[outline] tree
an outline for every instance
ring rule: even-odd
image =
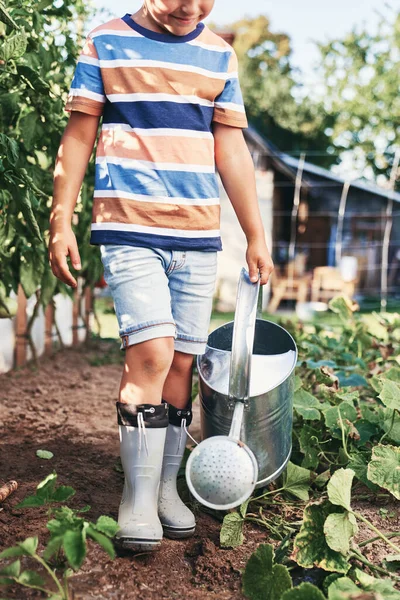
[[[0,306],[6,312],[6,298],[12,289],[16,293],[20,282],[28,298],[40,287],[40,301],[45,307],[55,293],[70,291],[52,275],[47,258],[47,248],[52,186],[52,176],[55,157],[67,117],[63,109],[76,60],[79,52],[81,39],[76,33],[77,27],[89,14],[86,0],[65,0],[61,3],[50,0],[9,0],[6,9],[0,0]],[[96,250],[85,243],[90,229],[90,210],[88,204],[91,197],[90,186],[84,184],[77,208],[80,217],[76,232],[82,251],[83,275],[90,286],[101,274],[101,264]]]
[[[321,75],[325,85],[324,96],[324,108],[331,117],[333,125],[332,138],[338,152],[348,152],[350,160],[357,169],[369,178],[381,176],[388,179],[395,151],[400,143],[400,100],[399,91],[400,79],[398,66],[400,53],[400,12],[392,11],[381,17],[376,33],[371,34],[364,30],[358,32],[354,30],[342,39],[336,39],[325,45],[319,45],[321,56]]]
[[[232,24],[229,28],[236,33],[234,45],[239,61],[241,85],[249,121],[265,136],[281,149],[296,152],[319,149],[326,149],[330,141],[324,130],[332,124],[322,108],[321,103],[313,102],[302,94],[302,85],[296,81],[296,74],[291,65],[291,49],[289,36],[283,33],[271,33],[269,19],[262,15],[252,19],[243,19]],[[329,156],[317,156],[315,162],[328,167],[335,159]]]

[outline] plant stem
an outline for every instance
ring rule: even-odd
[[[279,492],[285,490],[285,487],[282,487],[275,490],[272,490],[265,493],[260,496],[255,497],[254,500],[259,500],[272,494],[278,493]]]
[[[360,547],[362,547],[367,545],[381,538],[378,536],[375,537],[371,538],[362,542],[357,545]],[[387,538],[395,537],[400,536],[400,532],[394,532],[387,534]]]
[[[380,567],[375,565],[366,559],[362,554],[357,552],[353,550],[350,555],[350,557],[356,558],[357,560],[370,568],[375,571],[388,576],[394,579],[399,580],[400,580],[400,578],[394,575],[388,571]]]
[[[343,422],[340,410],[340,406],[338,406],[338,413],[340,424],[342,435],[342,439],[343,449],[345,454],[349,461],[351,460],[351,458],[347,451],[346,436],[345,434]]]
[[[50,595],[50,594],[53,595],[53,591],[47,589],[40,586],[35,585],[26,583],[21,583],[16,580],[16,583],[20,583],[18,584],[23,586],[35,589],[42,591],[47,594]]]
[[[400,548],[394,544],[378,529],[369,521],[359,513],[355,512],[351,510],[350,512],[357,518],[363,522],[374,531],[377,535],[377,536],[383,540],[399,554],[400,554]]]
[[[382,441],[385,437],[389,435],[394,425],[394,423],[396,411],[397,410],[393,409],[390,426],[388,430],[383,434],[379,441],[379,444],[383,442]]]
[[[68,596],[69,595],[65,596],[63,588],[55,574],[52,570],[47,564],[39,555],[33,553],[32,557],[34,558],[44,567],[51,577],[56,584],[58,589],[61,594],[61,597],[66,600],[68,600]]]

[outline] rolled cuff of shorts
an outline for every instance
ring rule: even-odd
[[[172,323],[161,322],[159,323],[154,323],[146,324],[137,328],[136,330],[120,335],[121,339],[121,344],[120,349],[123,350],[130,346],[153,339],[164,337],[176,337],[176,326]]]
[[[181,352],[189,354],[198,355],[204,354],[206,348],[207,340],[202,340],[198,338],[190,338],[190,336],[178,335],[174,343],[174,349]]]

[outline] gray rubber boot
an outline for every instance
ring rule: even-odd
[[[159,496],[158,512],[165,536],[170,538],[177,539],[185,538],[190,536],[194,533],[196,524],[194,515],[182,501],[179,496],[177,489],[177,477],[180,467],[185,449],[187,437],[185,429],[190,423],[192,419],[191,408],[187,410],[178,410],[169,404],[169,422],[165,445]]]
[[[116,535],[116,542],[124,548],[137,551],[147,551],[155,549],[161,542],[163,535],[163,531],[157,510],[157,505],[164,447],[168,423],[168,408],[163,404],[159,406],[146,405],[138,405],[117,403],[118,421],[120,429],[120,454],[125,477],[124,487],[118,515],[118,522],[120,529]]]

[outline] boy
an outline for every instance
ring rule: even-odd
[[[154,549],[165,535],[179,539],[193,534],[195,527],[194,515],[181,501],[176,490],[176,479],[186,443],[186,428],[191,422],[191,388],[193,356],[205,352],[216,273],[216,255],[220,249],[218,188],[215,173],[216,166],[248,241],[246,256],[251,279],[265,285],[273,266],[267,249],[257,201],[253,164],[241,131],[247,125],[237,74],[237,59],[231,47],[201,23],[213,8],[214,0],[146,0],[138,13],[110,21],[92,31],[79,58],[66,109],[72,113],[60,145],[55,171],[54,197],[51,215],[49,255],[54,274],[73,288],[78,284],[67,267],[68,254],[75,269],[80,269],[79,253],[70,220],[95,141],[100,115],[103,125],[96,153],[96,175],[91,243],[100,245],[105,277],[112,294],[126,358],[117,405],[121,455],[125,481],[118,519],[120,527],[117,538],[124,547],[141,550]]]

